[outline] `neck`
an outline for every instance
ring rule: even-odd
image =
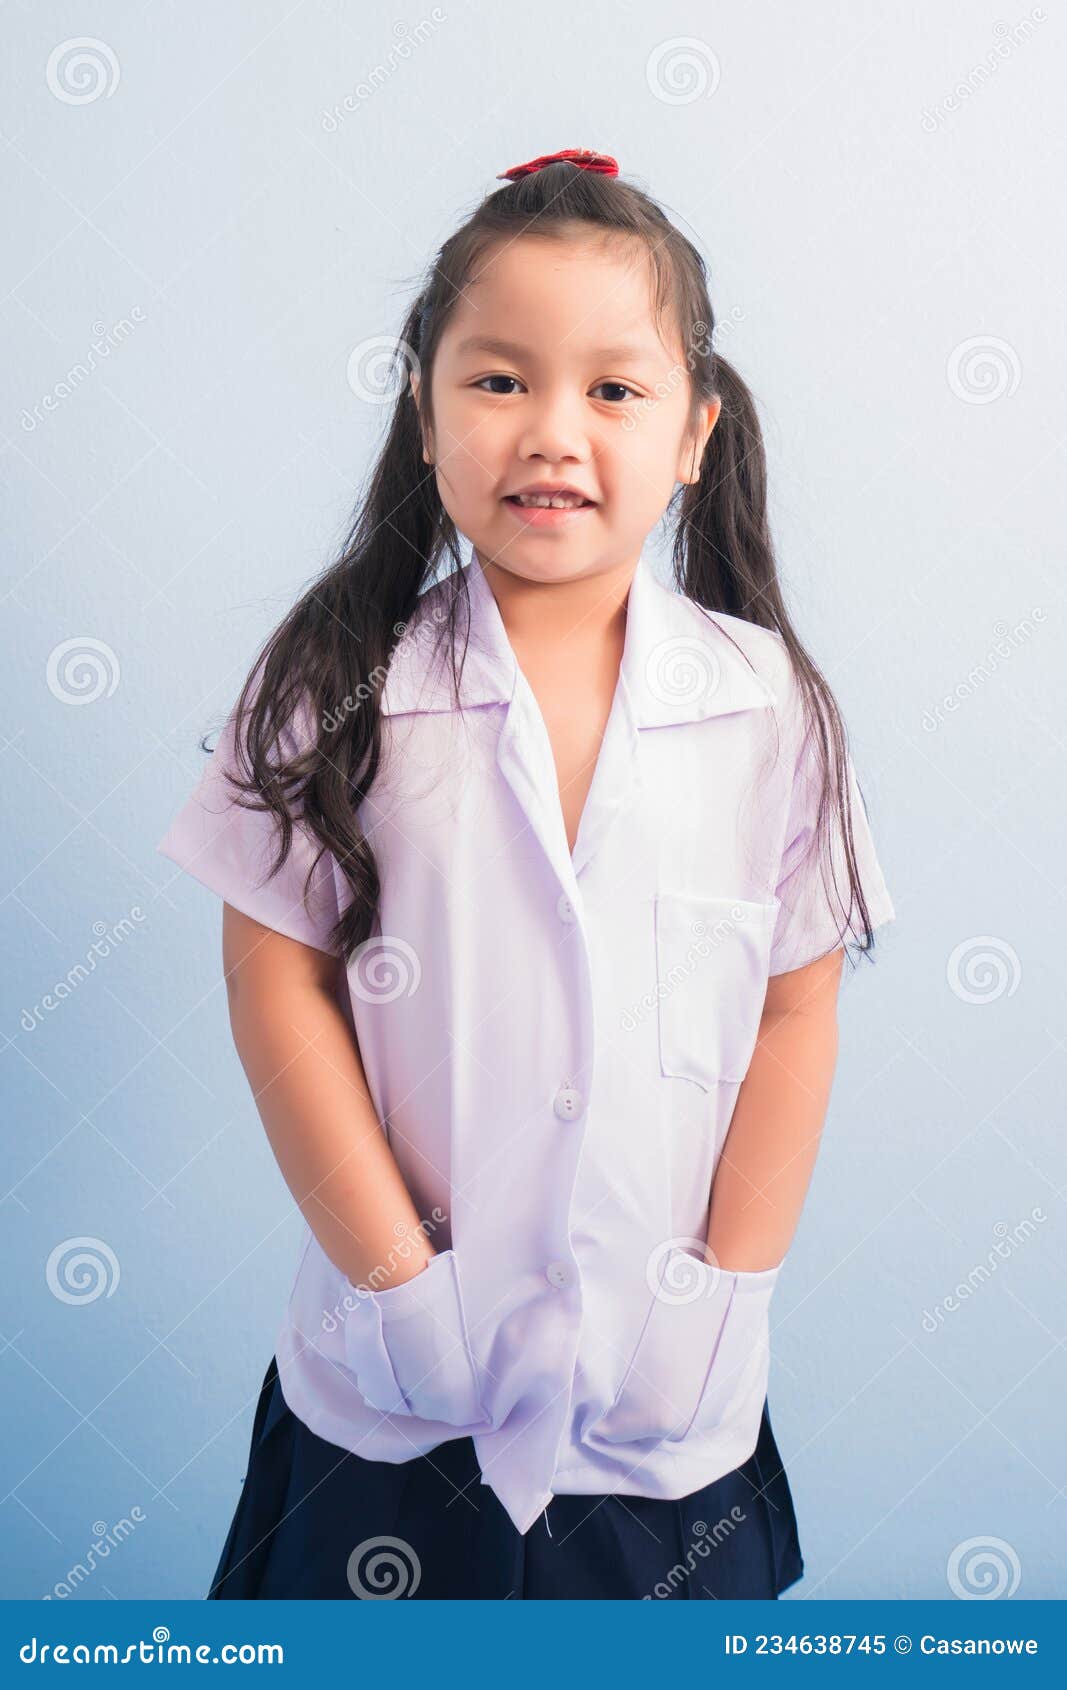
[[[520,656],[546,650],[577,656],[623,638],[626,620],[626,602],[636,566],[633,560],[589,575],[567,579],[530,579],[491,561],[484,561],[476,552],[475,557],[496,600],[509,641]]]

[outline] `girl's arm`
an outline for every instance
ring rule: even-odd
[[[838,1048],[837,999],[844,952],[840,947],[826,958],[770,978],[755,1052],[739,1093],[712,1187],[707,1244],[714,1261],[724,1270],[757,1271],[780,1265],[790,1247],[814,1167],[832,1083]]]
[[[355,1286],[376,1269],[372,1288],[381,1289],[412,1279],[434,1255],[372,1103],[356,1041],[339,1004],[336,989],[339,959],[267,927],[224,903],[223,958],[234,1041],[280,1170],[324,1252]]]

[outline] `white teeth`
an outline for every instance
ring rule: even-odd
[[[570,495],[560,495],[551,497],[544,495],[527,495],[521,494],[517,496],[520,505],[541,508],[554,508],[559,509],[579,507],[585,502],[582,498]]]

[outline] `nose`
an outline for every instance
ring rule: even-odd
[[[559,388],[546,391],[538,397],[531,395],[523,410],[523,424],[519,444],[519,454],[523,461],[541,459],[553,464],[564,462],[578,463],[588,461],[591,451],[588,433],[581,412],[582,398]]]

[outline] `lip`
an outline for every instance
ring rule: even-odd
[[[598,508],[594,503],[570,508],[534,507],[523,507],[506,498],[502,502],[506,511],[516,519],[522,527],[550,530],[567,527],[591,515]]]
[[[538,494],[548,497],[566,494],[586,499],[587,495],[571,484],[560,483],[539,485],[533,484],[517,490],[503,498],[502,502],[525,528],[555,529],[568,526],[597,508],[595,501],[571,508],[521,506],[515,502],[519,494],[530,495]]]

